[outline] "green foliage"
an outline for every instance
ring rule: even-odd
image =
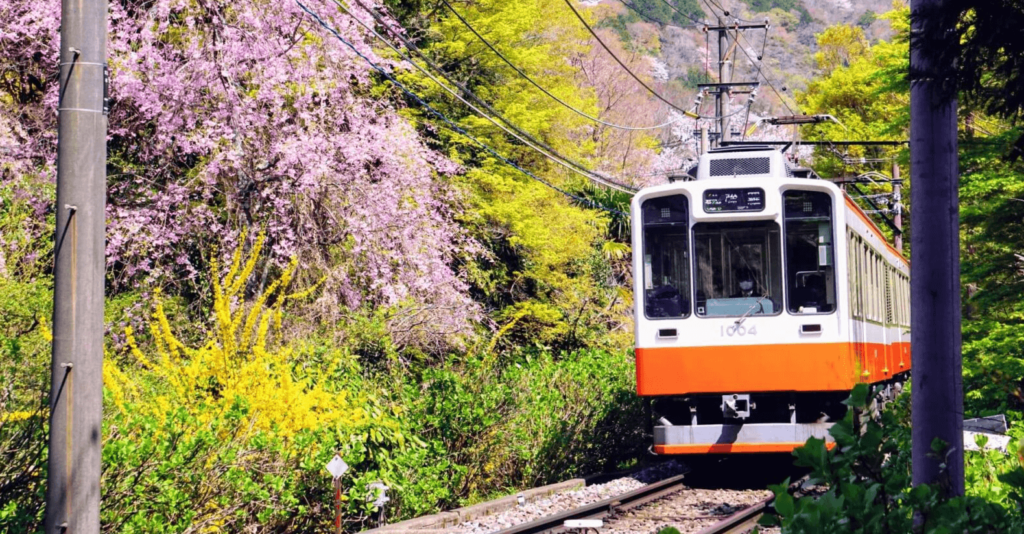
[[[463,496],[483,495],[546,483],[568,476],[600,471],[636,457],[643,448],[641,404],[635,393],[631,357],[600,351],[582,351],[557,357],[548,352],[523,353],[514,363],[500,364],[491,357],[470,357],[461,362],[425,372],[422,383],[406,385],[406,395],[422,398],[423,413],[417,418],[452,454],[452,460],[466,468]]]
[[[817,36],[820,52],[814,57],[823,75],[809,84],[806,91],[797,94],[797,100],[804,112],[811,114],[832,114],[841,124],[829,123],[804,127],[802,133],[805,139],[817,140],[838,139],[861,140],[906,140],[909,127],[909,86],[906,81],[909,64],[909,9],[901,8],[882,16],[892,21],[896,36],[891,42],[881,41],[869,47],[861,28],[844,25],[830,27]],[[838,176],[850,171],[845,163],[826,147],[816,151],[815,169],[824,176]],[[880,158],[901,156],[898,148],[880,150],[862,147],[848,147],[843,155],[853,158],[865,157]],[[904,189],[904,199],[909,199],[909,191]]]
[[[690,89],[696,89],[698,84],[706,83],[710,83],[710,77],[705,70],[698,66],[689,66],[685,75],[679,79],[681,80],[683,86]]]
[[[30,280],[47,271],[52,261],[52,228],[54,224],[54,217],[48,205],[55,196],[55,185],[44,179],[33,175],[18,175],[15,179],[0,181],[0,276],[16,277],[22,280]]]
[[[798,497],[790,493],[788,481],[771,487],[776,497],[775,506],[778,516],[764,516],[763,525],[780,525],[785,533],[874,533],[903,532],[935,533],[970,532],[1017,532],[1024,527],[1024,519],[1020,514],[1020,481],[1024,479],[1024,470],[1017,464],[1003,474],[989,460],[990,456],[968,457],[968,480],[985,480],[992,476],[1006,485],[1001,491],[1009,495],[1000,501],[985,500],[978,492],[962,497],[949,497],[944,484],[911,486],[910,467],[910,433],[908,421],[909,395],[903,394],[894,410],[885,411],[877,418],[866,416],[872,412],[873,400],[870,386],[862,384],[855,387],[846,403],[851,408],[845,417],[829,430],[837,446],[830,450],[822,439],[812,438],[802,447],[794,451],[797,465],[811,469],[809,484],[819,484],[827,488],[823,494]],[[931,453],[943,457],[946,453],[946,445],[936,442]],[[915,526],[915,516],[919,518],[920,524]]]
[[[395,350],[375,317],[362,321],[361,345],[366,350],[377,335],[378,365],[365,366],[346,348],[336,349],[328,339],[278,340],[269,326],[287,301],[302,302],[284,293],[287,283],[272,282],[266,292],[277,296],[245,303],[237,298],[255,262],[238,258],[225,277],[214,281],[213,322],[192,327],[203,334],[197,341],[180,340],[170,326],[179,323],[157,299],[149,335],[136,338],[129,332],[123,350],[112,352],[105,363],[102,525],[105,532],[142,533],[267,531],[327,531],[333,516],[331,482],[323,467],[336,452],[352,467],[342,480],[347,531],[428,513],[503,492],[614,467],[638,459],[643,445],[632,358],[626,353],[591,350],[555,355],[545,350],[521,351],[513,358],[499,358],[489,351],[455,357],[437,368]],[[5,382],[0,395],[0,443],[4,456],[0,531],[34,532],[42,521],[48,340],[38,318],[47,315],[52,294],[48,283],[24,284],[0,278],[0,371]],[[374,504],[379,492],[370,486],[379,482],[388,486],[388,504]]]
[[[1019,136],[1019,130],[1007,129],[1001,134],[987,138],[985,144],[970,144],[969,138],[961,155],[960,193],[964,335],[965,408],[980,414],[1005,413],[1013,420],[1020,420],[1020,411],[1024,404],[1021,386],[1024,381],[1024,358],[1021,329],[1024,313],[1021,296],[1024,292],[1024,278],[1021,274],[1019,252],[1024,246],[1024,231],[1020,223],[1024,207],[1024,164],[1008,161],[999,155]],[[991,128],[997,127],[977,113],[974,120]]]
[[[787,12],[796,11],[799,15],[799,24],[804,25],[813,22],[813,18],[800,0],[743,0],[750,8],[753,12],[764,13],[777,9]]]
[[[46,472],[45,468],[46,456],[49,378],[49,341],[44,322],[50,315],[52,288],[48,276],[24,283],[0,274],[0,532],[31,532],[42,522]]]
[[[43,230],[54,221],[51,213],[39,213],[39,204],[54,193],[53,185],[33,176],[23,175],[0,185],[0,532],[30,532],[42,521],[46,471],[47,410],[50,372],[50,341],[46,324],[52,314],[52,279],[46,272],[51,256],[51,233]]]
[[[641,20],[639,16],[633,11],[629,11],[623,14],[618,14],[601,19],[597,26],[601,28],[609,28],[613,30],[619,38],[622,43],[629,49],[632,39],[627,27],[627,25]]]
[[[856,23],[859,27],[865,28],[869,27],[874,21],[878,19],[877,13],[870,9],[863,12],[858,19]]]
[[[441,131],[448,155],[467,169],[458,179],[468,194],[461,222],[484,247],[486,252],[465,267],[476,297],[492,310],[500,328],[509,327],[498,349],[537,343],[557,351],[593,346],[626,348],[628,337],[605,335],[629,320],[628,308],[618,288],[602,284],[591,260],[609,240],[609,216],[574,204],[559,193],[505,165],[460,136]],[[438,39],[423,46],[439,63],[452,66],[453,74],[511,121],[570,158],[598,168],[602,162],[595,149],[607,133],[592,131],[593,124],[546,97],[491,52],[455,17],[446,12],[426,30]],[[487,0],[456,6],[460,13],[511,61],[549,91],[575,107],[595,116],[599,114],[594,87],[581,87],[574,64],[588,55],[587,33],[570,11],[536,0],[517,2]],[[511,141],[503,131],[448,99],[436,85],[416,74],[408,75],[427,96],[471,133],[547,181],[573,191],[585,190],[587,181],[542,158],[535,151]],[[625,32],[624,20],[613,19],[607,23]],[[577,325],[584,325],[593,331],[582,336]]]

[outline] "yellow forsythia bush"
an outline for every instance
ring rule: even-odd
[[[260,235],[243,265],[241,247],[235,251],[231,266],[222,278],[216,260],[212,265],[214,325],[205,343],[199,348],[187,347],[173,332],[159,295],[155,298],[155,310],[149,327],[156,353],[148,356],[140,348],[130,327],[126,329],[128,345],[136,361],[167,386],[156,392],[141,392],[139,382],[131,379],[110,361],[105,367],[106,383],[116,405],[123,407],[129,401],[137,411],[141,405],[159,418],[172,407],[185,407],[201,424],[225,414],[238,400],[245,402],[252,415],[251,428],[272,432],[287,439],[304,430],[330,428],[351,428],[365,421],[367,416],[360,403],[352,401],[344,391],[330,392],[324,388],[336,368],[314,369],[297,378],[291,363],[293,348],[272,339],[272,331],[280,332],[284,304],[308,296],[316,287],[299,293],[286,292],[298,263],[294,258],[278,279],[251,303],[244,303],[243,292],[264,244],[264,236]],[[137,402],[144,394],[147,402]]]

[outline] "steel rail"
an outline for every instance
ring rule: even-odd
[[[584,519],[602,519],[622,511],[632,509],[677,492],[683,489],[683,479],[685,475],[679,475],[654,483],[633,491],[577,508],[510,527],[499,531],[494,534],[527,534],[556,533],[565,531],[564,524],[565,520]],[[738,511],[724,519],[699,531],[697,534],[738,534],[747,532],[755,526],[762,515],[770,512],[776,497],[772,496]],[[805,476],[790,484],[790,488],[798,490],[809,478]]]
[[[590,518],[603,518],[618,512],[634,508],[683,489],[683,479],[685,475],[679,475],[654,483],[645,486],[636,490],[587,505],[525,523],[519,524],[497,532],[496,534],[530,534],[551,533],[564,531],[563,523],[567,520]]]
[[[775,497],[771,496],[761,501],[736,512],[725,519],[701,530],[696,534],[738,534],[747,532],[754,527],[765,513],[770,513],[774,503]],[[791,491],[795,491],[795,495],[802,495],[801,489],[804,483],[809,480],[809,475],[806,475],[788,485]]]
[[[707,527],[699,531],[697,534],[738,534],[747,531],[755,526],[760,518],[774,502],[774,496],[765,499],[755,504],[736,512],[725,519]]]

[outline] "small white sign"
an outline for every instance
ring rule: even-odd
[[[340,478],[348,469],[348,465],[344,462],[340,456],[336,455],[327,463],[326,467],[335,479]]]

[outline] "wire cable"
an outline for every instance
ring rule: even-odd
[[[679,118],[662,124],[644,127],[636,127],[624,126],[608,122],[588,114],[572,106],[543,87],[517,66],[513,63],[485,38],[446,0],[441,0],[444,5],[454,14],[463,25],[467,28],[487,47],[522,77],[543,93],[571,111],[587,119],[606,126],[618,129],[636,131],[660,129],[679,121]]]
[[[775,87],[768,75],[762,71],[762,66],[765,66],[763,60],[755,61],[746,50],[743,46],[737,46],[751,62],[751,63],[758,67],[758,75],[764,78],[766,82],[782,103],[791,114],[795,115],[797,114],[789,105],[784,97]],[[736,32],[738,39],[742,39],[752,46],[747,39],[743,36],[742,32]],[[712,10],[712,14],[717,15],[710,3],[709,0],[703,0],[706,5]],[[763,53],[767,40],[767,32],[766,30],[765,40],[762,46],[762,52],[761,56],[763,59]],[[719,9],[723,12],[723,17],[726,10],[721,5],[715,2]]]
[[[333,0],[341,10],[348,14],[360,25],[447,92],[494,125],[547,158],[594,182],[629,194],[635,193],[638,189],[593,171],[569,159],[516,126],[462,85],[455,82],[417,48],[416,52],[452,84],[487,108],[510,128],[503,126],[439,80],[431,73],[416,63],[412,59],[379,33],[356,17],[338,0]],[[403,38],[400,33],[390,28],[380,16],[358,0],[355,0],[356,4],[370,14],[376,21],[405,42],[407,46],[416,47]]]
[[[686,110],[676,105],[662,96],[651,88],[626,66],[623,61],[616,56],[581,15],[572,4],[572,0],[565,0],[565,2],[575,15],[588,31],[607,53],[638,83],[654,96],[671,107],[685,114]]]
[[[766,82],[772,90],[779,98],[783,104],[792,115],[798,115],[789,105],[783,97],[781,93],[777,90],[766,72],[762,72],[760,65],[758,68],[758,73]],[[743,53],[752,63],[764,65],[763,61],[754,62],[755,61],[746,50],[744,46],[739,46],[739,48]],[[742,35],[744,34],[738,32],[738,37],[743,40],[749,45],[749,41]]]
[[[443,114],[432,107],[383,68],[364,55],[351,43],[342,37],[340,33],[325,21],[314,11],[306,6],[299,0],[295,0],[297,5],[316,20],[320,26],[325,29],[378,72],[398,87],[405,93],[438,118],[447,123],[450,127],[505,163],[538,182],[566,196],[589,206],[622,216],[627,216],[622,212],[568,192],[542,179],[500,154],[490,147],[467,132]]]

